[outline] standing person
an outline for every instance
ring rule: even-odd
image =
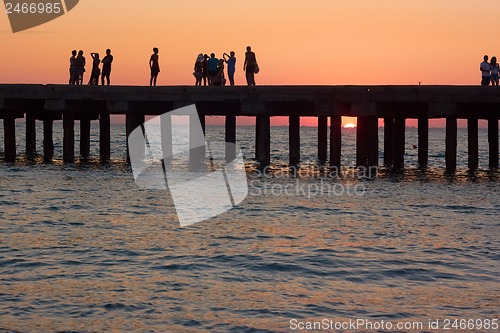
[[[107,83],[107,85],[110,85],[110,81],[111,65],[113,61],[113,56],[111,55],[111,51],[112,50],[108,49],[106,51],[106,55],[102,60],[103,65],[102,70],[101,80],[101,84],[104,85],[104,80],[106,77]]]
[[[203,57],[202,66],[203,80],[204,86],[207,86],[207,78],[208,80],[208,85],[210,85],[210,80],[208,77],[208,65],[207,65],[209,57],[207,54],[204,54]]]
[[[255,53],[251,51],[251,47],[247,45],[245,56],[244,66],[243,69],[246,73],[246,78],[248,87],[249,86],[254,86],[256,85],[254,76],[258,65],[257,64]]]
[[[216,73],[215,74],[211,76],[211,85],[216,86],[224,86],[226,81],[224,75],[224,58],[223,60],[222,58],[218,60],[218,64]]]
[[[156,87],[157,77],[160,71],[159,64],[159,57],[158,55],[159,51],[157,47],[153,48],[153,53],[150,58],[150,62],[149,63],[151,72],[150,85],[151,86],[155,85]]]
[[[84,54],[82,50],[79,50],[78,54],[75,60],[75,69],[76,85],[82,85],[83,83],[83,79],[85,70],[86,60],[85,62],[85,57],[82,55]]]
[[[219,60],[216,58],[214,53],[211,53],[210,57],[211,58],[207,60],[207,67],[208,71],[207,75],[209,80],[209,85],[212,85],[212,81],[216,74],[217,74],[219,65]]]
[[[203,54],[199,54],[195,62],[193,75],[194,75],[196,79],[195,86],[201,86],[202,79],[203,75],[203,61],[204,59]]]
[[[235,53],[234,51],[231,51],[229,55],[225,53],[223,55],[225,62],[226,60],[227,65],[227,72],[231,87],[235,85],[234,78],[236,62]],[[226,59],[226,55],[229,58],[227,59]]]
[[[498,65],[496,56],[493,56],[491,59],[490,67],[491,75],[491,84],[494,86],[498,86],[499,84],[499,63]]]
[[[88,83],[88,85],[98,85],[99,79],[99,77],[101,73],[99,66],[100,66],[101,61],[98,53],[91,53],[91,57],[93,58],[93,65],[90,79]]]
[[[75,71],[75,67],[77,52],[78,51],[74,50],[72,51],[72,55],[70,58],[70,66],[69,71],[70,75],[69,82],[70,85],[75,85],[76,81]]]
[[[488,62],[488,57],[486,54],[483,59],[485,60],[480,64],[480,70],[482,73],[482,78],[481,85],[484,86],[488,86],[490,82],[490,65]]]

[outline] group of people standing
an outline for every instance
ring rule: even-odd
[[[106,56],[101,60],[98,53],[90,53],[93,60],[91,74],[88,85],[98,85],[99,77],[101,77],[101,83],[103,86],[106,78],[107,85],[110,85],[110,81],[111,65],[113,61],[113,57],[110,49],[106,49]],[[86,60],[84,56],[84,53],[81,49],[78,53],[74,49],[70,58],[70,72],[69,85],[83,85],[83,79],[85,71]],[[101,74],[100,64],[103,64]]]
[[[195,76],[196,81],[194,86],[202,86],[202,80],[204,86],[216,86],[226,86],[226,79],[224,73],[225,64],[227,64],[227,73],[230,86],[234,86],[235,82],[234,77],[236,69],[236,61],[235,52],[231,50],[230,54],[224,53],[222,58],[218,59],[214,53],[211,53],[210,57],[206,54],[200,53],[197,57],[195,62],[193,75]],[[255,86],[255,79],[254,75],[259,72],[258,64],[257,63],[255,53],[251,51],[251,47],[249,45],[245,54],[245,60],[243,69],[246,73],[247,86]]]
[[[230,85],[234,87],[235,83],[234,77],[236,69],[236,61],[235,52],[231,50],[230,54],[224,53],[222,59],[217,59],[213,52],[210,57],[206,54],[199,54],[196,60],[193,74],[196,79],[196,86],[206,85],[215,86],[222,86],[226,85],[226,79],[224,74],[225,64],[227,64],[227,73]],[[106,49],[106,56],[101,61],[99,53],[91,53],[92,60],[92,71],[87,85],[99,85],[99,77],[101,80],[101,85],[105,85],[105,80],[109,86],[110,82],[111,65],[113,61],[113,57],[110,49]],[[69,85],[83,85],[83,79],[85,71],[86,60],[82,50],[79,51],[73,50],[70,59],[70,72]],[[255,53],[251,51],[251,47],[249,45],[246,50],[243,69],[246,74],[246,78],[248,86],[255,86],[255,79],[254,75],[258,73],[259,69],[256,58]],[[160,73],[159,58],[159,50],[155,47],[149,61],[149,65],[151,74],[150,81],[150,86],[156,86],[158,74]],[[100,68],[102,62],[102,73]]]
[[[481,86],[487,86],[491,83],[494,87],[499,85],[499,65],[496,56],[493,56],[490,63],[488,63],[488,59],[489,59],[488,55],[484,55],[483,61],[480,65],[480,70],[482,73],[482,77]]]

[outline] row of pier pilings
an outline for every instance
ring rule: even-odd
[[[99,132],[99,146],[100,158],[103,163],[109,162],[111,154],[111,140],[110,113],[98,113],[60,112],[44,112],[44,114],[28,112],[4,112],[0,117],[3,118],[4,126],[4,161],[10,163],[15,162],[17,155],[16,130],[16,119],[25,118],[25,135],[26,155],[28,158],[36,155],[36,121],[43,121],[43,159],[45,163],[51,163],[54,156],[54,132],[53,127],[54,121],[63,120],[63,160],[67,163],[74,163],[75,159],[75,121],[79,121],[80,129],[80,140],[79,155],[82,160],[90,159],[91,137],[91,122],[94,120],[99,120],[100,129]]]
[[[106,164],[111,157],[110,116],[108,112],[91,113],[85,112],[46,112],[42,114],[27,112],[2,112],[1,117],[4,123],[4,161],[13,163],[16,159],[16,118],[25,118],[26,129],[25,144],[28,157],[36,152],[36,121],[43,121],[43,161],[50,163],[54,156],[53,121],[63,120],[63,159],[65,163],[73,163],[75,159],[75,121],[79,121],[80,129],[80,142],[79,153],[81,159],[88,159],[90,154],[90,133],[92,120],[99,120],[99,148],[101,161]],[[342,138],[341,115],[317,116],[318,163],[337,167],[341,167]],[[356,166],[377,166],[379,155],[378,116],[358,116],[357,120],[356,141]],[[406,117],[384,117],[383,164],[398,170],[404,168]],[[256,118],[255,133],[255,157],[262,168],[271,164],[271,116],[259,114]],[[457,117],[446,117],[445,162],[447,173],[455,173],[457,165]],[[289,119],[289,164],[294,167],[300,163],[300,116],[291,115]],[[475,171],[478,167],[479,154],[478,143],[478,118],[467,118],[468,137],[468,168]],[[428,148],[429,118],[422,117],[418,119],[418,167],[425,168],[428,163]],[[498,118],[489,118],[488,123],[489,167],[494,169],[499,167]],[[126,113],[126,127],[127,137],[137,127],[145,122],[145,113]],[[236,115],[225,115],[225,141],[236,143]],[[236,154],[234,145],[226,145],[226,160],[232,160]],[[199,117],[203,129],[205,129],[205,115],[200,113]]]

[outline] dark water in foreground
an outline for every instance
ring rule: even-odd
[[[500,295],[500,185],[498,174],[481,171],[476,178],[460,173],[455,177],[443,178],[441,169],[433,168],[425,175],[413,169],[398,177],[386,175],[372,180],[349,178],[325,181],[345,188],[358,185],[363,194],[323,194],[312,191],[288,195],[271,191],[296,180],[276,177],[262,179],[251,175],[251,195],[238,207],[211,220],[186,228],[180,228],[170,199],[164,192],[138,189],[127,166],[115,163],[109,167],[46,165],[2,165],[0,169],[0,332],[50,332],[55,331],[104,332],[296,332],[290,323],[327,319],[341,321],[361,319],[391,322],[423,322],[423,329],[409,330],[360,328],[355,332],[495,332],[477,328],[444,330],[442,319],[499,319]],[[322,182],[316,177],[299,180],[310,190]],[[285,160],[278,144],[272,159],[277,167]],[[428,319],[442,321],[439,331],[427,328]],[[431,155],[431,162],[441,159],[439,146]],[[316,154],[305,142],[304,158]],[[277,129],[274,135],[275,142],[287,137]],[[252,145],[248,139],[241,143],[244,149]]]

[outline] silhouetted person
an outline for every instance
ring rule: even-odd
[[[82,85],[83,83],[83,79],[85,70],[86,60],[85,62],[85,57],[82,55],[84,54],[82,50],[80,50],[75,60],[75,64],[76,84],[78,85]]]
[[[159,64],[159,58],[158,54],[159,50],[156,47],[152,49],[154,53],[151,55],[149,65],[150,63],[151,75],[150,82],[150,86],[156,86],[157,78],[158,75],[160,71]]]
[[[211,76],[211,84],[214,86],[224,86],[226,81],[224,75],[224,59],[219,59],[218,62],[217,70],[215,74]]]
[[[481,85],[484,86],[488,86],[490,82],[490,65],[488,62],[488,57],[486,54],[483,59],[485,60],[480,64],[480,70],[482,73],[482,78]]]
[[[201,86],[201,84],[203,76],[203,61],[204,59],[203,54],[199,54],[195,62],[193,75],[194,75],[196,79],[195,86]]]
[[[99,77],[101,73],[99,66],[100,66],[101,61],[98,53],[91,53],[91,57],[93,58],[93,65],[90,79],[88,83],[88,85],[98,85],[99,79]]]
[[[111,55],[111,51],[112,50],[108,49],[106,51],[106,55],[102,60],[103,65],[102,70],[101,80],[101,84],[104,85],[104,80],[106,77],[107,85],[110,85],[110,81],[111,65],[113,61],[113,56]]]
[[[210,85],[214,85],[212,81],[215,76],[217,73],[219,65],[219,60],[216,58],[214,53],[211,53],[210,57],[207,61],[208,76],[210,83]]]
[[[234,78],[236,62],[235,53],[234,51],[231,51],[229,55],[225,53],[223,55],[225,62],[226,60],[227,65],[227,70],[228,78],[230,82],[230,85],[233,86],[235,85]],[[226,59],[226,55],[229,58],[227,59]]]
[[[209,57],[207,54],[204,54],[202,64],[203,80],[204,86],[207,86],[207,78],[208,80],[208,85],[210,85],[210,80],[208,77],[208,66],[207,64]]]
[[[70,63],[69,74],[70,72],[69,83],[71,85],[75,85],[76,83],[76,77],[75,70],[76,64],[75,66],[76,61],[77,51],[75,50],[72,51],[72,55],[70,58]]]
[[[256,57],[254,52],[251,51],[251,47],[247,45],[245,56],[245,58],[243,70],[245,71],[246,75],[247,85],[250,86],[255,86],[255,79],[254,77],[257,65]]]
[[[498,86],[499,84],[499,63],[498,65],[496,56],[493,56],[491,59],[490,67],[491,75],[491,84],[495,86]]]

